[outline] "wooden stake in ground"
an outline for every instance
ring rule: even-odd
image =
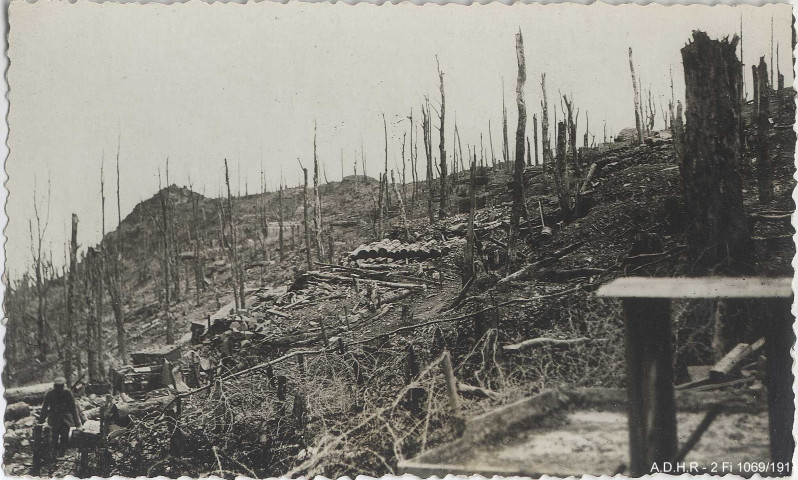
[[[637,143],[643,143],[642,119],[640,115],[640,96],[634,68],[632,52],[632,48],[630,46],[628,51],[629,55],[629,62],[634,92],[635,121],[637,136]]]
[[[509,237],[508,242],[508,255],[510,259],[510,264],[515,265],[516,261],[516,251],[521,217],[528,218],[526,214],[523,193],[524,144],[526,121],[526,109],[523,89],[526,78],[525,60],[522,35],[520,31],[516,34],[516,49],[518,69],[517,90],[518,123],[516,133],[515,168],[512,185],[512,205]]]
[[[767,66],[764,57],[760,57],[760,64],[756,67],[755,86],[756,104],[757,150],[757,176],[759,195],[759,203],[763,205],[769,204],[773,197],[773,179],[772,166],[769,154],[768,141],[768,132],[770,128],[769,118],[770,114],[770,86],[768,82]]]
[[[740,152],[738,125],[740,115],[739,90],[742,84],[740,63],[736,55],[737,38],[712,41],[705,32],[695,31],[691,42],[682,49],[686,89],[686,124],[680,163],[688,221],[687,243],[696,262],[693,268],[717,273],[742,273],[750,254],[750,236],[743,207],[742,185],[738,168]]]

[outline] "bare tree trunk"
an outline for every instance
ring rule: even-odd
[[[545,72],[541,76],[541,81],[542,99],[541,104],[542,114],[541,135],[543,179],[543,193],[545,194],[548,190],[547,163],[551,166],[551,153],[549,137],[549,130],[548,107],[547,96],[545,82]]]
[[[439,130],[440,136],[439,144],[440,156],[440,204],[438,214],[439,219],[445,218],[447,214],[448,204],[447,164],[445,146],[445,98],[443,77],[444,75],[438,63],[438,72],[440,83],[441,104],[440,117],[440,126]]]
[[[762,56],[755,74],[756,115],[757,137],[757,176],[759,196],[759,203],[763,205],[769,204],[773,197],[773,174],[768,145],[768,138],[770,110],[770,87],[768,83],[767,66]]]
[[[637,82],[635,74],[631,47],[629,47],[629,62],[634,92],[634,97],[635,117],[637,136],[638,143],[643,143],[642,119],[640,115],[640,99]]]
[[[170,259],[168,213],[167,199],[163,190],[159,194],[159,198],[161,206],[162,222],[163,258],[163,277],[165,293],[163,308],[166,325],[166,340],[167,344],[172,344],[175,342],[174,321],[170,311],[170,288],[169,284],[170,280]]]
[[[304,178],[303,203],[303,219],[305,236],[306,250],[306,259],[308,272],[309,271],[313,270],[312,252],[311,251],[312,248],[308,214],[308,173],[306,168],[302,167]]]
[[[492,132],[490,119],[488,123],[489,137],[489,141],[491,156],[492,167],[495,168],[496,166],[496,160],[492,138]],[[462,157],[462,148],[460,144],[460,153]]]
[[[538,144],[538,119],[536,114],[533,114],[533,130],[534,152],[535,156],[534,157],[534,165],[539,165]]]
[[[66,341],[63,370],[67,384],[72,385],[72,361],[74,357],[74,319],[75,315],[74,308],[75,284],[77,273],[77,237],[78,219],[77,215],[73,213],[71,217],[71,230],[69,256],[69,274],[67,278],[66,319]]]
[[[397,196],[400,213],[400,217],[402,224],[402,228],[404,232],[404,241],[409,243],[410,239],[409,224],[408,224],[406,211],[404,201],[396,185],[394,177],[393,170],[391,170],[391,180],[394,193]]]
[[[736,55],[737,38],[712,41],[704,32],[693,31],[693,41],[682,49],[686,88],[686,124],[680,164],[686,206],[689,215],[687,241],[694,258],[694,268],[717,274],[745,273],[751,249],[751,242],[743,206],[742,185],[738,167],[740,155],[738,124],[740,116],[739,91],[741,87],[740,63]],[[761,70],[766,73],[766,68],[761,61]]]
[[[116,253],[113,265],[114,274],[113,279],[109,279],[109,294],[111,299],[117,334],[117,356],[122,364],[127,363],[127,340],[123,307],[124,297],[122,241],[122,223],[120,193],[119,147],[117,154],[116,172],[117,174],[116,185],[118,222],[117,231]]]
[[[285,258],[284,231],[283,197],[283,193],[284,187],[282,178],[281,177],[278,193],[278,219],[279,231],[278,238],[280,253],[280,262],[283,262]],[[293,236],[293,230],[292,232],[292,238]]]
[[[518,69],[518,75],[516,92],[517,96],[518,120],[516,135],[515,169],[512,186],[512,203],[510,227],[508,243],[508,254],[511,264],[515,265],[517,261],[517,241],[519,236],[520,220],[522,215],[526,218],[523,190],[523,177],[525,145],[524,145],[526,122],[526,109],[523,89],[526,78],[525,60],[522,34],[520,30],[516,35],[516,49]]]
[[[573,114],[573,99],[569,100],[566,96],[563,96],[567,111],[567,125],[569,144],[571,154],[572,166],[574,172],[574,176],[577,178],[581,176],[581,170],[578,157],[576,143],[576,135],[578,116],[578,112],[575,120]]]
[[[84,294],[87,308],[86,317],[86,342],[88,377],[88,383],[93,384],[102,383],[103,379],[103,371],[100,366],[100,345],[98,341],[99,337],[98,331],[100,327],[100,320],[98,316],[99,311],[97,303],[98,298],[101,293],[99,290],[99,275],[100,277],[99,253],[93,248],[89,248],[85,262],[84,289]]]
[[[506,167],[509,171],[510,167],[508,131],[507,111],[505,103],[504,84],[502,81],[502,102],[503,124],[503,161]]]
[[[102,339],[102,322],[104,314],[104,280],[106,252],[103,243],[106,235],[105,226],[105,207],[104,184],[104,164],[102,162],[100,172],[101,213],[101,239],[98,248],[99,250],[96,280],[97,284],[95,293],[96,297],[97,314],[96,343],[98,350],[98,367],[100,372],[104,372],[104,357],[103,352],[104,343]]]
[[[240,291],[244,288],[240,288],[239,265],[237,254],[237,237],[233,220],[233,212],[232,197],[229,179],[229,171],[227,161],[225,158],[225,179],[227,190],[228,218],[228,226],[230,233],[231,241],[230,254],[231,264],[231,269],[233,285],[232,285],[236,310],[245,308],[245,303],[243,298],[241,298]]]
[[[412,218],[415,214],[418,183],[419,180],[417,170],[417,160],[418,156],[417,145],[417,135],[414,144],[414,136],[415,130],[413,113],[411,108],[409,120],[410,120],[410,141],[411,163],[411,172],[413,184],[410,214]]]
[[[320,259],[324,258],[324,250],[322,242],[322,225],[321,200],[318,186],[319,182],[319,164],[317,154],[316,127],[316,123],[314,120],[314,139],[313,143],[314,159],[314,175],[313,179],[314,185],[313,189],[314,199],[314,233],[317,256]]]
[[[474,278],[476,272],[474,267],[475,249],[475,235],[474,231],[475,211],[475,194],[476,158],[474,154],[474,158],[470,165],[469,198],[469,212],[467,232],[466,261],[466,271],[469,279],[464,278],[463,285],[467,284],[468,280]]]
[[[567,186],[566,169],[566,131],[567,127],[565,122],[559,122],[557,126],[557,130],[556,159],[554,167],[554,175],[556,188],[559,202],[563,218],[570,217],[570,207],[568,190]]]
[[[427,169],[426,179],[428,194],[428,198],[427,207],[430,224],[434,223],[435,219],[433,205],[433,171],[432,162],[433,164],[431,145],[431,123],[429,107],[429,102],[427,101],[425,106],[422,106],[423,124],[423,132],[425,152],[427,163],[426,171]]]

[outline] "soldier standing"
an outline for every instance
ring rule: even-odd
[[[69,431],[71,427],[80,427],[82,423],[73,394],[65,385],[65,378],[60,376],[54,379],[54,386],[45,396],[39,419],[39,423],[44,423],[46,419],[52,431],[52,443],[58,455],[63,454],[68,445]]]

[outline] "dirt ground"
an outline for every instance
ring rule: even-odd
[[[626,412],[588,410],[571,412],[558,425],[522,431],[513,437],[501,439],[489,446],[466,447],[456,451],[442,454],[438,460],[441,464],[462,466],[463,469],[486,475],[493,471],[516,470],[519,474],[532,476],[544,474],[563,477],[573,475],[614,475],[628,460],[629,445]],[[723,473],[741,473],[736,470],[738,462],[769,462],[768,417],[766,412],[752,414],[746,413],[720,414],[685,459],[687,463],[696,462],[699,468],[712,469],[715,464],[720,470],[722,462],[732,462],[735,471]],[[677,419],[679,445],[683,444],[705,416],[704,412],[678,412]]]

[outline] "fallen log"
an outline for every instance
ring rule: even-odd
[[[5,390],[5,395],[7,404],[11,404],[20,402],[24,402],[30,405],[37,405],[42,403],[47,392],[53,387],[53,383],[41,383],[43,384],[38,384],[21,387],[9,388]]]
[[[556,346],[554,347],[570,346],[585,343],[592,340],[586,337],[582,337],[571,339],[559,339],[543,337],[539,338],[530,339],[514,344],[503,346],[503,350],[506,352],[511,353],[519,352],[525,350],[547,346]]]
[[[275,309],[267,309],[266,312],[284,318],[288,318],[288,319],[292,318],[291,315],[281,312]]]
[[[757,351],[761,349],[764,344],[764,337],[753,344],[740,343],[737,345],[710,369],[709,378],[712,383],[728,380],[737,369],[749,358]]]
[[[357,277],[353,276],[337,275],[324,272],[313,271],[303,274],[295,283],[301,282],[302,278],[306,280],[316,279],[321,281],[341,283],[352,283]],[[405,283],[400,283],[374,279],[366,279],[376,285],[388,288],[398,288],[420,290],[424,288],[422,285]]]
[[[413,291],[408,289],[404,289],[395,294],[384,297],[380,299],[380,305],[387,305],[394,302],[405,299],[414,293]]]

